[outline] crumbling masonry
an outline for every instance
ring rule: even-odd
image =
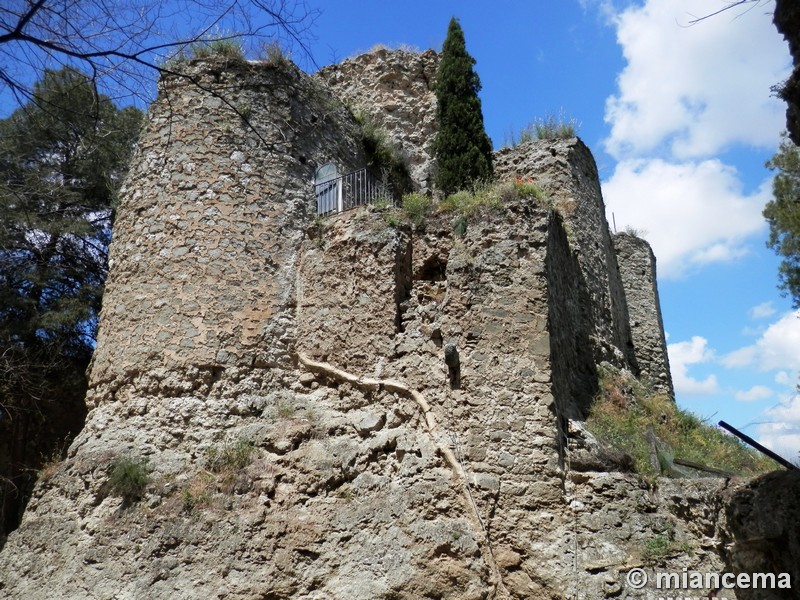
[[[716,479],[661,480],[651,488],[629,473],[576,464],[593,446],[580,427],[597,388],[597,363],[607,360],[672,393],[657,294],[654,260],[644,241],[609,235],[596,168],[588,148],[578,139],[527,143],[495,154],[498,178],[531,177],[550,192],[550,205],[519,201],[470,224],[458,238],[446,216],[432,217],[424,228],[386,225],[382,212],[364,208],[315,221],[311,183],[315,168],[332,161],[342,173],[363,166],[364,158],[353,110],[366,111],[381,121],[408,156],[417,189],[430,187],[436,54],[381,50],[307,76],[290,65],[196,60],[185,67],[201,86],[175,76],[162,81],[119,206],[97,350],[92,364],[88,422],[56,474],[40,483],[19,528],[0,553],[0,596],[12,598],[204,598],[250,599],[501,598],[648,598],[649,591],[626,588],[625,573],[642,566],[642,548],[666,531],[689,551],[666,557],[660,569],[722,572],[764,561],[763,540],[769,539],[797,540],[786,524],[736,520],[756,499],[781,504],[762,487]],[[143,498],[131,503],[108,491],[109,468],[118,457],[141,457],[153,471]],[[255,448],[251,464],[224,477],[208,469],[208,452],[244,439]]]

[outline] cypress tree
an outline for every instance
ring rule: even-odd
[[[466,51],[464,33],[455,16],[450,22],[443,48],[437,76],[436,91],[438,103],[437,114],[439,126],[439,132],[434,143],[434,152],[438,165],[436,180],[437,186],[445,195],[469,187],[474,181],[491,179],[493,173],[492,162],[492,144],[485,131],[478,92],[481,88],[480,80],[473,68],[476,60]]]

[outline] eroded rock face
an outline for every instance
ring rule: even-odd
[[[324,161],[357,167],[360,153],[353,117],[315,81],[292,69],[244,64],[234,68],[199,63],[190,65],[208,86],[237,90],[255,130],[217,105],[215,96],[166,81],[121,200],[97,353],[91,373],[91,413],[59,471],[39,483],[21,525],[0,553],[0,595],[14,599],[333,598],[352,600],[415,598],[651,598],[653,587],[635,591],[624,582],[629,569],[722,571],[729,515],[722,500],[731,487],[725,480],[659,481],[649,487],[615,460],[592,460],[592,445],[579,425],[596,387],[595,356],[608,354],[626,363],[624,350],[614,345],[620,330],[614,297],[625,292],[614,267],[591,155],[578,141],[535,144],[514,154],[524,176],[550,180],[559,202],[516,201],[471,219],[462,235],[454,234],[450,216],[435,216],[422,228],[389,225],[383,212],[366,207],[323,220],[314,219],[311,174]],[[125,496],[109,479],[119,458],[146,459],[150,482]]]
[[[585,326],[590,328],[596,363],[606,360],[619,366],[628,366],[637,374],[636,357],[632,350],[626,299],[611,241],[595,162],[588,148],[577,138],[556,140],[534,141],[499,150],[494,154],[495,175],[497,179],[530,179],[542,188],[563,217],[571,248],[577,256],[583,288],[587,295],[583,305]]]
[[[724,555],[728,572],[740,573],[789,574],[792,585],[790,590],[773,585],[774,589],[742,589],[736,597],[748,600],[762,599],[767,600],[797,598],[797,583],[800,579],[800,564],[797,559],[800,554],[800,505],[797,500],[800,495],[800,470],[774,472],[726,491],[726,508],[727,526],[723,532],[726,543]]]
[[[436,99],[434,87],[439,60],[438,54],[432,50],[419,53],[402,50],[379,49],[321,69],[316,75],[330,86],[331,90],[354,111],[361,111],[369,115],[385,128],[391,138],[407,157],[410,173],[415,186],[420,191],[427,192],[431,190],[434,171],[432,156],[432,144],[438,129],[436,118]]]
[[[154,387],[175,385],[179,391],[189,391],[198,384],[175,374],[189,367],[208,370],[221,366],[290,364],[294,275],[304,228],[314,207],[308,195],[315,168],[332,161],[343,171],[362,166],[364,160],[355,123],[347,109],[316,82],[292,66],[215,62],[195,62],[187,67],[202,88],[175,76],[161,82],[161,100],[150,109],[147,133],[141,138],[131,173],[121,193],[122,203],[117,216],[101,325],[91,375],[89,406],[115,399],[132,379],[146,377]],[[265,329],[272,332],[269,346],[262,344]],[[152,368],[162,369],[164,376],[149,376]],[[239,113],[223,102],[223,95]],[[179,381],[164,384],[162,378]]]

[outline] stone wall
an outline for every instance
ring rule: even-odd
[[[404,599],[429,598],[650,598],[654,590],[626,588],[625,575],[631,568],[657,569],[645,557],[648,544],[665,535],[678,551],[662,558],[658,571],[722,571],[728,522],[722,496],[738,486],[723,479],[643,482],[634,474],[576,458],[588,446],[577,432],[593,393],[595,356],[614,353],[622,289],[604,223],[594,165],[578,141],[542,142],[503,156],[501,171],[547,180],[552,202],[515,201],[470,219],[464,235],[456,236],[448,215],[435,215],[422,227],[391,225],[382,211],[364,207],[323,221],[313,219],[310,179],[317,165],[334,159],[342,169],[360,160],[353,117],[311,79],[286,66],[211,63],[190,63],[192,76],[237,107],[175,79],[164,82],[119,208],[109,284],[91,378],[92,411],[63,464],[39,483],[21,524],[0,553],[0,595],[13,599],[210,598]],[[110,475],[121,459],[147,460],[151,480],[142,492],[128,498],[112,487]],[[220,463],[244,443],[251,456],[242,463]]]
[[[533,141],[499,150],[494,154],[495,174],[497,179],[531,178],[548,193],[550,201],[563,216],[571,247],[577,256],[582,284],[588,295],[582,307],[591,333],[596,362],[606,360],[619,365],[627,365],[637,372],[636,360],[632,348],[625,296],[610,238],[596,165],[589,149],[577,138],[570,139]]]
[[[321,69],[316,76],[322,80],[354,111],[361,111],[369,115],[385,128],[391,138],[407,157],[411,176],[415,186],[420,191],[426,192],[431,189],[434,171],[431,148],[438,128],[436,118],[436,99],[434,86],[439,57],[433,49],[418,53],[401,50],[379,49]]]
[[[293,67],[267,64],[200,62],[186,66],[191,80],[172,76],[161,83],[161,99],[150,109],[147,133],[142,136],[131,173],[121,193],[99,335],[91,375],[90,406],[113,398],[132,379],[157,368],[154,378],[163,380],[167,372],[189,367],[211,369],[221,366],[286,364],[290,359],[294,276],[304,226],[313,210],[310,184],[315,168],[332,160],[344,171],[364,164],[355,123],[347,110],[320,85]]]
[[[613,235],[613,242],[628,307],[630,328],[636,360],[641,372],[641,376],[647,379],[653,388],[674,397],[674,392],[670,371],[656,277],[656,259],[648,243],[643,239],[624,233]]]

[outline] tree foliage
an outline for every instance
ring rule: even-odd
[[[473,68],[476,62],[466,49],[464,33],[455,17],[450,22],[443,48],[437,76],[436,91],[438,105],[437,110],[439,132],[434,143],[434,153],[437,160],[438,170],[436,179],[437,187],[446,195],[471,186],[474,182],[492,178],[492,144],[485,131],[480,99],[477,94],[481,88],[480,80]]]
[[[88,77],[72,68],[49,72],[33,87],[33,100],[0,123],[0,300],[0,340],[4,345],[31,347],[45,343],[56,343],[61,351],[72,355],[91,353],[94,329],[105,277],[112,211],[118,189],[126,169],[141,122],[141,112],[134,108],[118,110],[108,98],[97,94]]]
[[[109,98],[98,94],[89,77],[68,67],[57,71],[46,71],[43,78],[33,86],[31,100],[0,123],[0,538],[18,524],[22,509],[32,487],[35,470],[43,460],[61,452],[82,426],[85,413],[86,369],[93,347],[105,276],[114,203],[140,127],[142,113],[136,108],[117,109]]]
[[[763,214],[769,224],[770,232],[768,244],[782,259],[779,269],[780,287],[784,293],[791,296],[795,308],[800,307],[800,148],[785,137],[777,153],[767,164],[769,168],[777,171],[773,184],[773,198],[766,206]]]

